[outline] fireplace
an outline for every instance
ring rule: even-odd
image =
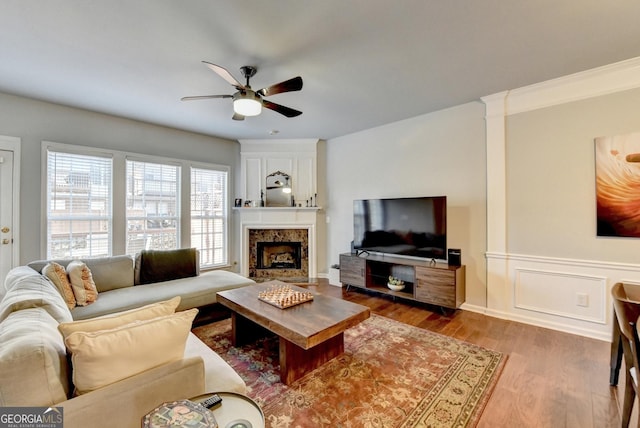
[[[274,228],[266,229],[248,229],[248,236],[249,258],[248,263],[249,277],[256,279],[268,279],[302,277],[309,277],[309,234],[308,229],[287,228],[283,229]]]
[[[301,269],[301,242],[257,242],[257,269]]]

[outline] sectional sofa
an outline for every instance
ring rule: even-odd
[[[206,392],[225,391],[245,392],[246,386],[237,373],[221,358],[189,331],[198,307],[216,303],[216,291],[251,285],[253,281],[231,272],[222,271],[198,272],[193,259],[197,254],[192,250],[180,251],[82,260],[90,272],[98,295],[94,302],[80,306],[72,306],[57,288],[56,284],[40,272],[52,261],[40,261],[11,269],[0,291],[0,406],[28,406],[63,407],[64,427],[92,426],[96,427],[139,426],[142,416],[163,402],[192,397]],[[59,266],[68,266],[70,260],[58,260]]]

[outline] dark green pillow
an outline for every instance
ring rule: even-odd
[[[145,284],[159,282],[188,277],[192,277],[197,275],[197,260],[195,247],[186,249],[166,250],[142,250],[140,254],[140,284]]]

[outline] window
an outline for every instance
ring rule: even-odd
[[[200,267],[220,267],[228,264],[229,256],[228,181],[229,167],[160,157],[47,142],[43,142],[42,149],[43,167],[46,167],[46,187],[43,183],[43,205],[46,217],[46,227],[42,236],[44,257],[49,258],[83,258],[107,256],[114,254],[134,254],[143,249],[170,249],[196,247],[200,252]]]
[[[227,234],[227,172],[218,170],[198,168],[191,167],[191,196],[190,200],[191,212],[191,245],[200,251],[200,266],[217,266],[227,264],[226,238]]]
[[[108,256],[111,252],[112,232],[112,178],[112,158],[48,151],[47,156],[47,259]]]
[[[127,160],[126,165],[126,216],[127,234],[126,253],[133,255],[143,249],[165,250],[179,248],[179,230],[178,226],[180,222],[179,191],[179,185],[180,167],[173,165]]]

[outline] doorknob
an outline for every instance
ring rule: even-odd
[[[5,226],[6,227],[2,227],[2,229],[0,229],[1,232],[4,233],[8,233],[10,230],[10,228]]]

